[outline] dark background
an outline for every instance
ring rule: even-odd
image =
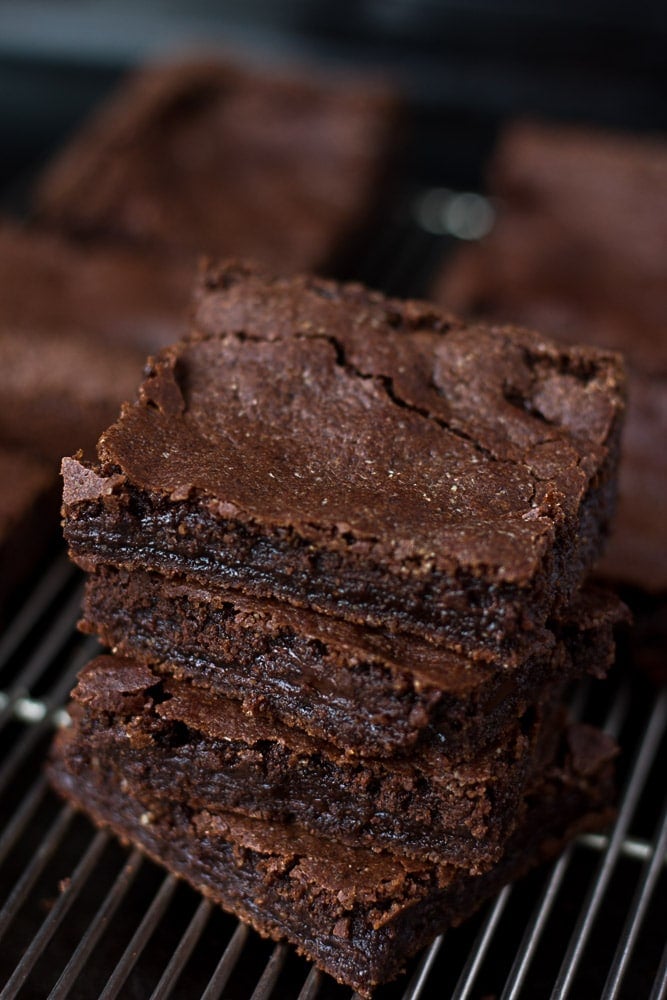
[[[409,173],[418,182],[469,186],[479,183],[480,168],[500,120],[518,114],[597,123],[641,132],[666,129],[667,4],[663,2],[615,3],[598,0],[558,3],[553,0],[337,0],[333,3],[310,0],[262,0],[122,2],[43,2],[0,1],[0,182],[7,182],[39,163],[114,83],[124,68],[144,59],[199,46],[220,46],[232,55],[276,63],[304,62],[344,71],[377,71],[391,78],[405,95],[413,113],[414,139],[409,145]]]

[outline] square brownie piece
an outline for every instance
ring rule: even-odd
[[[135,74],[46,170],[36,193],[37,216],[45,224],[79,235],[138,241],[195,260],[200,253],[250,255],[283,272],[330,266],[369,220],[378,201],[391,148],[396,144],[397,103],[384,87],[365,80],[319,79],[315,74],[282,76],[210,58],[153,66]]]
[[[623,405],[623,372],[617,356],[589,348],[563,348],[527,330],[463,325],[424,303],[392,301],[362,288],[307,278],[275,280],[234,264],[208,269],[192,337],[161,353],[150,367],[136,403],[124,407],[120,419],[99,439],[97,464],[63,461],[65,533],[73,558],[87,571],[104,564],[182,575],[207,588],[280,601],[359,624],[417,636],[437,644],[487,657],[522,647],[555,609],[569,603],[601,547],[613,504],[615,466]],[[234,310],[241,300],[246,311],[241,320]]]

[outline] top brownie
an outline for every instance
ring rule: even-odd
[[[145,69],[129,79],[109,104],[79,133],[45,173],[36,191],[37,214],[42,222],[78,235],[129,239],[193,258],[201,253],[249,255],[284,273],[330,265],[364,224],[378,200],[390,152],[396,141],[396,101],[383,86],[367,80],[352,82],[307,75],[280,76],[210,59],[166,64]]]
[[[614,468],[622,403],[622,372],[617,357],[593,349],[561,348],[527,330],[467,326],[422,303],[390,300],[356,285],[341,285],[312,278],[273,279],[234,263],[210,268],[203,276],[194,331],[189,338],[159,354],[150,367],[137,403],[123,407],[120,419],[101,438],[94,467],[73,458],[64,462],[65,533],[74,557],[84,568],[107,564],[183,575],[206,586],[285,601],[362,624],[419,635],[457,650],[493,650],[510,645],[571,597],[598,552],[612,506]]]
[[[39,231],[0,217],[0,328],[16,338],[29,339],[33,330],[51,331],[52,335],[67,338],[74,333],[92,342],[126,345],[141,351],[142,355],[168,345],[181,335],[191,298],[196,268],[179,261],[163,260],[138,248],[101,243],[80,243],[55,233]]]

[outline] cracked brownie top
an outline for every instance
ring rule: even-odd
[[[275,596],[367,624],[423,629],[429,614],[434,630],[459,631],[474,619],[478,642],[494,628],[506,635],[526,612],[524,596],[495,593],[495,586],[535,587],[533,629],[561,597],[568,600],[596,554],[608,520],[622,397],[622,372],[617,356],[590,349],[561,348],[526,330],[465,325],[422,303],[393,301],[356,285],[341,285],[312,278],[272,279],[247,266],[229,263],[205,270],[191,336],[159,354],[150,365],[138,399],[100,439],[96,467],[64,461],[66,534],[74,555],[86,570],[102,562],[188,574],[212,586],[231,586],[256,596]]]
[[[265,281],[256,272],[225,267],[206,272],[194,337],[158,355],[141,389],[140,398],[100,440],[99,458],[122,471],[135,486],[182,500],[197,494],[225,516],[248,518],[312,533],[352,535],[357,541],[390,549],[397,559],[415,558],[437,564],[456,554],[467,562],[503,567],[507,576],[522,575],[564,513],[574,513],[604,460],[621,402],[621,372],[616,357],[589,349],[563,349],[525,330],[467,327],[418,302],[398,303],[359,288],[310,279]],[[225,288],[239,278],[246,314],[224,309]]]

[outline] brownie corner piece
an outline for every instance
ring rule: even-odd
[[[569,600],[600,548],[612,505],[614,471],[623,400],[623,372],[615,355],[584,348],[562,348],[532,332],[514,328],[467,327],[424,303],[386,299],[357,285],[342,285],[313,278],[269,279],[248,268],[215,283],[216,306],[205,327],[199,315],[194,335],[158,355],[141,387],[140,397],[100,439],[96,469],[68,471],[65,533],[74,557],[86,567],[106,563],[184,575],[206,585],[284,601],[363,624],[424,635],[432,641],[460,649],[496,645],[544,622],[555,606]],[[249,303],[241,318],[237,309],[240,298]],[[77,493],[76,478],[88,484]]]

